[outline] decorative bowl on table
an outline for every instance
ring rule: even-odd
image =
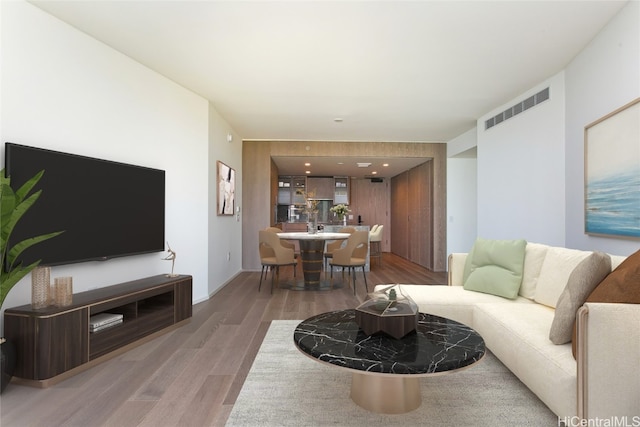
[[[378,333],[384,333],[396,339],[400,339],[416,329],[418,320],[419,312],[417,304],[407,295],[402,292],[400,286],[396,285],[390,285],[375,292],[368,294],[368,299],[366,300],[355,309],[355,318],[356,322],[362,331],[367,335],[372,335]]]

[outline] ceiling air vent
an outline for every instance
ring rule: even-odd
[[[527,110],[536,105],[549,99],[550,97],[550,88],[548,87],[541,91],[518,103],[485,121],[485,131]]]

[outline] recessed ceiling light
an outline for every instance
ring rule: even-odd
[[[308,162],[307,162],[303,165],[307,167],[311,166],[312,165]]]
[[[383,167],[387,167],[390,165],[387,163],[383,163],[382,165]]]
[[[307,174],[310,174],[312,172],[308,170],[304,172]]]
[[[377,173],[377,171],[372,171],[372,173],[371,171],[372,175],[376,175]]]

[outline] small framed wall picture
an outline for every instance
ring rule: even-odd
[[[217,215],[234,215],[235,203],[235,182],[236,184],[235,170],[224,163],[217,160]]]

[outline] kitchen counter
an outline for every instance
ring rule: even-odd
[[[325,232],[337,232],[345,226],[341,224],[325,224],[324,227]],[[358,231],[367,231],[371,230],[369,225],[365,225],[359,224],[361,225],[353,224],[347,224],[347,227],[353,227]]]
[[[285,222],[277,224],[276,223],[276,227],[281,228],[284,232],[288,232],[307,231],[307,222]],[[317,223],[320,225],[324,225],[324,230],[327,232],[336,232],[345,226],[341,224],[329,224]],[[346,224],[350,227],[353,227],[357,230],[362,230],[369,231],[371,226],[360,224],[361,225],[352,224]]]

